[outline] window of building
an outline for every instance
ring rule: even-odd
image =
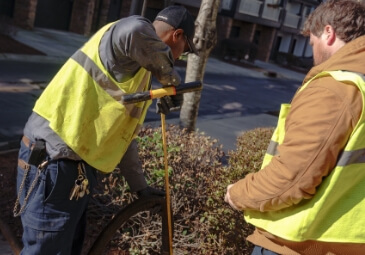
[[[230,11],[232,7],[233,1],[234,0],[222,0],[222,2],[221,6],[223,10],[227,10]]]

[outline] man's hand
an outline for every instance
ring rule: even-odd
[[[233,185],[234,184],[231,184],[227,186],[227,190],[224,200],[225,202],[229,203],[229,204],[233,209],[238,210],[239,210],[233,203],[230,197],[229,191],[230,189]]]
[[[137,193],[138,197],[147,196],[164,196],[166,195],[165,191],[153,188],[154,187],[147,186],[147,187],[141,190],[137,191]]]
[[[157,99],[156,106],[156,112],[160,114],[162,113],[166,115],[171,112],[174,111],[179,111],[183,102],[183,94],[180,94],[172,96],[167,96]]]

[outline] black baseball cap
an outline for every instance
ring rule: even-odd
[[[191,53],[196,53],[194,54],[198,55],[198,52],[194,45],[193,41],[195,30],[195,28],[194,19],[186,8],[181,6],[173,6],[175,5],[167,7],[158,13],[155,19],[156,20],[162,21],[170,25],[176,29],[180,29],[179,28],[183,30],[187,40],[190,50]]]

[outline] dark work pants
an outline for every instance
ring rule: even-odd
[[[255,246],[251,254],[252,255],[280,255],[276,253],[266,249],[260,246]]]
[[[23,234],[22,239],[24,247],[21,253],[26,255],[35,254],[80,254],[82,249],[85,234],[86,220],[86,211],[91,193],[77,200],[69,200],[71,190],[75,183],[78,173],[77,167],[79,162],[70,160],[54,160],[49,163],[46,168],[42,170],[39,179],[26,204],[25,211],[21,214],[21,218],[23,227]],[[23,206],[25,195],[28,191],[35,177],[37,170],[36,166],[31,166],[20,198],[20,206]],[[91,192],[96,183],[95,169],[85,163],[87,177],[89,181],[89,190]],[[28,160],[30,150],[22,141],[19,153],[19,159]],[[18,166],[17,187],[18,192],[25,172],[22,168]]]

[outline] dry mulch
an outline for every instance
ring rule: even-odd
[[[13,210],[16,197],[16,177],[17,157],[18,151],[14,151],[12,152],[0,152],[0,190],[1,188],[0,197],[0,220],[10,229],[12,233],[2,234],[5,236],[12,234],[14,235],[18,242],[20,242],[21,238],[22,231],[21,222],[19,217],[15,218],[13,216]]]

